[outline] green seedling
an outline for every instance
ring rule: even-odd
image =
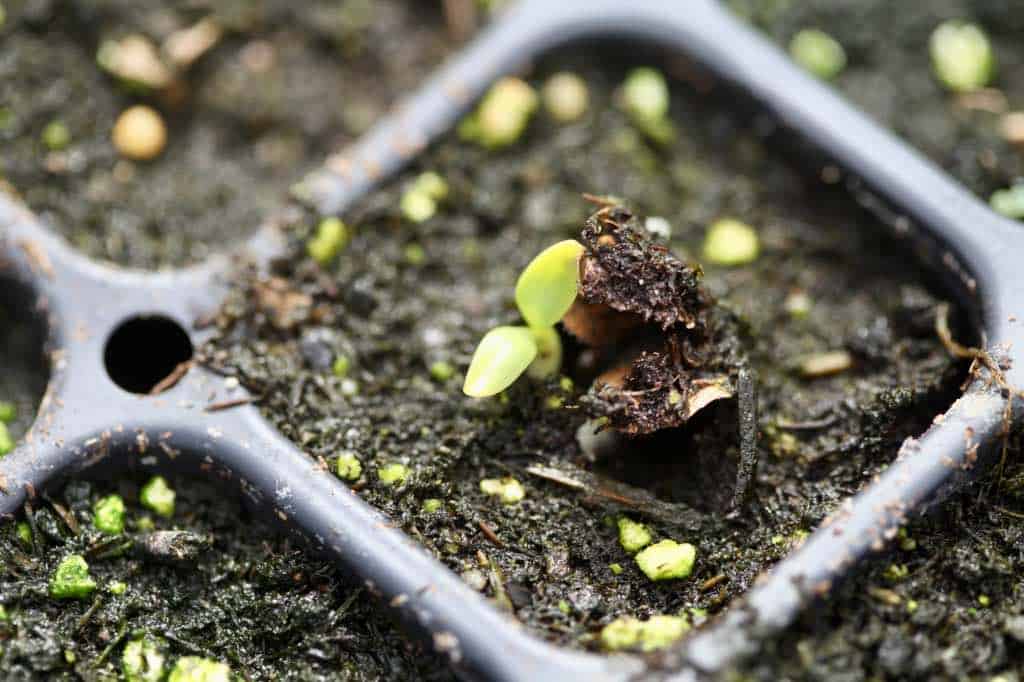
[[[168,518],[173,517],[175,506],[175,491],[169,487],[165,479],[161,476],[154,476],[140,489],[140,501],[142,505],[159,515]]]
[[[520,275],[516,285],[515,300],[523,317],[530,327],[550,327],[557,323],[570,308],[577,295],[579,259],[584,249],[583,245],[574,240],[565,240],[549,247],[536,256]]]
[[[933,69],[938,80],[948,89],[955,92],[969,92],[987,86],[995,74],[996,58],[988,37],[980,27],[974,24],[957,20],[951,20],[941,23],[930,36],[929,48]]]
[[[532,377],[540,378],[556,374],[561,364],[561,343],[558,333],[553,327],[571,307],[577,295],[579,276],[579,260],[584,250],[581,244],[573,240],[566,240],[547,248],[530,262],[518,279],[515,292],[516,304],[529,327],[507,326],[497,327],[486,334],[477,347],[467,372],[463,391],[473,397],[485,397],[495,395],[509,386],[528,369]]]
[[[320,221],[316,233],[306,244],[308,254],[323,267],[330,264],[347,244],[350,239],[350,231],[343,221],[336,217],[329,217]]]
[[[123,532],[125,521],[125,507],[123,499],[118,494],[112,494],[98,500],[94,505],[93,524],[96,529],[105,534],[112,535],[118,535]]]
[[[0,401],[0,422],[7,424],[11,423],[17,416],[17,409],[14,403],[6,401]]]
[[[133,640],[126,644],[122,654],[122,672],[126,682],[159,682],[164,679],[166,673],[165,666],[165,644],[162,639],[146,636]]]
[[[127,584],[122,581],[114,581],[108,584],[107,589],[110,593],[116,596],[122,595],[126,592],[127,588]]]
[[[167,679],[167,682],[230,682],[231,674],[229,665],[208,659],[192,656],[179,658]]]
[[[85,599],[98,587],[89,572],[89,566],[81,555],[74,554],[67,557],[61,561],[51,579],[49,586],[49,594],[53,597],[59,599]]]
[[[696,559],[696,550],[693,545],[686,543],[680,544],[672,540],[663,540],[648,547],[636,555],[635,559],[638,566],[645,575],[653,581],[687,578],[690,574]]]
[[[463,388],[464,393],[472,397],[486,397],[498,394],[509,386],[524,373],[537,354],[537,344],[530,328],[518,326],[503,326],[492,329],[485,335],[476,349],[467,372]]]
[[[845,68],[847,60],[846,54],[841,44],[825,32],[815,29],[805,29],[798,32],[793,38],[789,46],[789,52],[793,59],[807,71],[824,80],[832,80]]]
[[[429,498],[423,501],[422,509],[426,513],[434,513],[443,508],[443,500],[436,498]]]
[[[702,249],[704,261],[717,265],[729,267],[749,264],[758,258],[760,247],[757,232],[750,226],[737,220],[727,218],[716,221],[709,227]]]

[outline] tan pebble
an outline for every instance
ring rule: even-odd
[[[152,160],[164,150],[167,135],[166,127],[160,114],[148,106],[138,105],[129,108],[120,115],[115,124],[112,133],[112,140],[119,153],[128,158],[136,160]]]
[[[1024,111],[1016,111],[1006,114],[1001,121],[1001,130],[1004,138],[1012,144],[1024,145]]]
[[[833,375],[848,370],[852,364],[852,356],[846,351],[840,350],[821,353],[807,357],[801,362],[800,367],[802,375],[809,378]]]

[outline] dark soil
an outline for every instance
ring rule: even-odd
[[[817,172],[780,155],[764,120],[735,112],[733,99],[680,87],[671,107],[680,139],[665,150],[649,144],[610,103],[623,64],[570,58],[555,59],[536,73],[574,67],[591,85],[592,109],[582,123],[561,127],[539,114],[521,144],[497,155],[448,138],[409,171],[343,217],[357,232],[346,253],[325,274],[305,258],[302,244],[318,217],[296,226],[292,253],[275,272],[281,285],[309,294],[315,305],[296,327],[280,329],[253,297],[266,278],[244,273],[220,320],[221,336],[206,352],[208,362],[235,372],[259,396],[267,418],[314,457],[354,451],[364,464],[359,494],[397,520],[410,535],[541,636],[567,646],[591,647],[601,625],[622,614],[717,612],[886,464],[903,436],[918,433],[955,393],[963,371],[945,355],[932,330],[937,294],[872,218]],[[402,39],[380,55],[421,42],[432,61],[436,21],[413,20],[404,4],[372,3],[392,22],[356,56],[341,54],[318,12],[296,12],[270,2],[222,18],[233,31],[189,76],[191,100],[180,112],[152,99],[171,123],[168,149],[158,162],[134,165],[135,180],[119,185],[108,131],[118,112],[135,101],[95,68],[95,44],[110,32],[142,31],[155,37],[204,13],[106,2],[65,13],[45,2],[8,3],[0,62],[0,103],[13,113],[4,131],[3,176],[76,245],[94,256],[145,267],[197,262],[213,248],[250,232],[295,178],[371,121],[391,95],[413,84],[417,56],[384,78],[373,69],[380,41]],[[734,215],[759,229],[763,253],[754,265],[733,269],[705,268],[707,289],[742,320],[744,346],[760,379],[761,465],[747,513],[728,519],[738,448],[735,402],[721,402],[703,410],[681,431],[644,439],[594,461],[576,445],[577,398],[588,386],[579,348],[568,343],[565,371],[577,381],[573,390],[523,379],[502,399],[475,401],[462,397],[459,376],[441,383],[427,369],[441,359],[464,371],[476,342],[491,325],[517,322],[511,293],[520,268],[545,245],[575,235],[592,209],[580,192],[616,194],[642,215],[664,216],[673,227],[670,249],[686,261],[697,261],[706,225],[720,216]],[[130,586],[124,597],[106,595],[83,627],[77,623],[92,603],[58,603],[45,596],[45,578],[61,558],[96,541],[86,521],[90,498],[120,489],[137,520],[136,480],[53,492],[57,503],[81,510],[82,534],[75,538],[46,502],[38,510],[40,551],[26,554],[4,528],[2,601],[13,620],[0,631],[4,677],[103,679],[106,664],[91,666],[122,630],[172,634],[172,654],[207,653],[258,679],[387,679],[448,674],[382,621],[376,603],[242,509],[194,481],[178,480],[179,514],[171,525],[213,535],[213,550],[192,568],[171,568],[133,555],[91,563],[101,585],[120,578]],[[986,481],[912,527],[891,561],[879,561],[778,640],[743,675],[765,679],[982,676],[1020,668],[1024,636],[1019,589],[1019,492],[1024,473],[1014,468],[999,485]],[[998,138],[998,115],[965,109],[931,80],[925,43],[933,25],[950,16],[975,16],[994,38],[1003,64],[998,81],[1012,109],[1024,106],[1012,40],[1016,17],[997,0],[968,12],[951,0],[896,12],[880,3],[775,3],[758,5],[755,18],[782,42],[805,25],[819,25],[845,44],[851,63],[837,85],[984,196],[1018,176],[1019,157]],[[623,510],[529,475],[529,465],[580,467],[653,492],[663,503],[632,515],[651,524],[656,536],[691,542],[699,548],[694,576],[668,585],[649,582],[617,543],[613,520]],[[252,79],[239,80],[239,50],[255,38],[271,42],[282,66],[314,75],[278,81],[301,105],[272,113]],[[402,220],[398,197],[419,170],[436,170],[449,181],[452,196],[437,217],[420,226]],[[39,133],[56,116],[72,130],[67,170],[48,171]],[[851,352],[854,365],[837,376],[806,380],[795,368],[807,354],[840,349]],[[21,431],[42,391],[42,371],[21,377],[7,369],[0,398],[23,402]],[[527,488],[524,501],[507,507],[479,492],[480,479],[513,475]],[[356,98],[324,99],[323,92],[341,92],[348,62],[370,66],[373,82]],[[405,463],[412,473],[402,487],[384,487],[376,478],[378,464]],[[796,291],[813,301],[806,319],[791,317],[783,302]],[[351,358],[354,387],[329,371],[339,353]],[[4,368],[26,366],[8,348],[39,348],[4,340]],[[721,573],[726,578],[705,593],[698,586]],[[444,500],[439,512],[422,510],[431,498]]]
[[[49,223],[84,253],[125,265],[150,268],[194,263],[246,237],[283,201],[289,186],[334,150],[368,128],[395,99],[412,88],[451,47],[437,8],[396,0],[295,3],[285,0],[166,3],[162,2],[17,0],[5,2],[7,18],[0,30],[0,139],[4,148],[0,174]],[[97,50],[102,41],[140,33],[158,45],[166,36],[209,15],[224,28],[224,38],[187,72],[179,89],[145,96],[122,87],[96,64]],[[158,109],[169,126],[165,153],[149,163],[121,159],[111,143],[111,130],[119,112],[140,101]],[[55,119],[63,122],[71,136],[67,148],[51,152],[41,141],[42,130]]]
[[[856,578],[843,584],[825,603],[810,610],[781,637],[765,645],[761,653],[741,673],[743,679],[772,680],[847,680],[962,679],[1015,680],[1024,665],[1024,598],[1019,580],[1024,571],[1021,547],[1024,537],[1024,469],[1014,460],[1001,481],[993,473],[942,506],[935,514],[910,524],[891,554],[869,563]],[[1019,457],[1019,441],[1011,451]]]
[[[590,82],[592,107],[585,121],[562,127],[540,115],[519,146],[497,155],[451,138],[437,145],[412,170],[344,216],[356,235],[335,266],[323,271],[304,256],[303,242],[317,218],[294,228],[294,255],[280,263],[272,285],[312,297],[297,326],[280,325],[278,311],[265,307],[267,280],[255,274],[243,279],[220,317],[220,338],[205,350],[207,362],[237,375],[259,396],[268,419],[310,454],[331,460],[350,450],[364,463],[359,494],[393,518],[432,553],[541,636],[563,645],[590,647],[601,625],[622,614],[717,612],[837,504],[885,466],[902,437],[917,432],[954,394],[960,374],[935,337],[932,312],[937,302],[900,248],[843,193],[781,160],[758,131],[771,129],[725,108],[715,96],[679,88],[671,107],[680,138],[667,149],[653,148],[613,106],[611,91],[624,75],[621,61],[560,57],[538,70],[538,84],[552,68],[574,68]],[[573,405],[586,386],[580,352],[570,346],[564,371],[578,381],[572,390],[522,379],[503,398],[479,401],[462,396],[459,377],[439,382],[427,369],[441,359],[464,371],[477,340],[495,324],[517,323],[511,296],[518,272],[543,246],[578,234],[592,207],[580,195],[583,191],[625,197],[639,214],[663,216],[674,226],[669,246],[685,260],[695,261],[708,223],[728,214],[758,227],[764,249],[754,265],[733,269],[705,267],[707,290],[740,318],[751,365],[760,376],[762,462],[751,510],[729,521],[724,513],[733,490],[738,444],[735,402],[719,402],[701,412],[684,429],[629,443],[611,456],[593,462],[579,448],[574,435],[583,418]],[[616,541],[613,506],[603,506],[526,472],[530,465],[581,467],[651,491],[667,504],[647,507],[655,536],[691,542],[699,548],[696,569],[690,580],[658,585],[645,577]],[[402,220],[398,200],[416,172],[440,172],[452,186],[448,205],[434,218],[418,226]],[[805,355],[839,349],[854,357],[850,370],[828,378],[804,379],[794,367]],[[527,489],[523,502],[506,506],[480,492],[480,480],[510,475]],[[378,480],[377,467],[398,462],[411,470],[404,486],[388,488]],[[805,319],[791,319],[783,304],[794,291],[803,291],[814,301]],[[342,353],[353,363],[347,379],[333,376],[329,365]],[[702,582],[722,573],[725,577],[713,590],[701,591]],[[441,511],[423,511],[425,499],[443,499]]]
[[[1024,176],[1024,154],[1003,137],[1000,124],[1007,113],[1024,109],[1024,19],[1017,0],[935,0],[895,5],[884,0],[727,0],[727,4],[785,48],[800,29],[812,27],[826,31],[844,46],[849,64],[834,82],[835,87],[871,116],[900,135],[984,199]],[[933,75],[928,48],[930,34],[943,20],[964,19],[980,24],[990,38],[998,60],[998,71],[989,89],[976,94],[959,96],[945,90]]]
[[[182,655],[203,656],[226,662],[241,679],[310,680],[450,679],[441,659],[423,651],[403,637],[359,587],[341,578],[333,567],[318,560],[234,501],[226,500],[222,489],[194,478],[170,479],[177,493],[175,517],[169,521],[153,514],[138,504],[139,481],[122,479],[115,482],[72,482],[49,503],[38,500],[33,516],[35,546],[29,549],[15,537],[13,524],[6,525],[0,538],[0,559],[4,567],[0,582],[0,596],[10,620],[0,622],[0,671],[4,680],[120,680],[122,645],[144,633],[165,639],[168,668]],[[212,547],[188,561],[175,564],[140,550],[145,522],[153,522],[157,530],[174,528],[212,539]],[[50,576],[65,555],[84,554],[98,588],[87,600],[58,601],[47,594]],[[101,535],[92,525],[93,501],[112,492],[120,492],[127,504],[127,524],[123,536]],[[77,534],[57,511],[57,505],[77,521]],[[124,594],[112,594],[108,587],[117,580],[127,584]]]
[[[0,367],[0,400],[13,404],[16,410],[15,418],[7,425],[9,433],[14,440],[21,437],[30,427],[46,388],[48,360],[41,354],[44,338],[44,332],[30,311],[25,309],[24,302],[31,299],[29,292],[7,281],[0,280],[0,288],[4,289],[0,297]]]

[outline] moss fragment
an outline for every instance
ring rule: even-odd
[[[0,457],[9,454],[14,448],[15,443],[7,427],[6,423],[0,422]]]
[[[435,380],[442,383],[446,382],[452,378],[455,374],[456,370],[450,363],[443,361],[436,361],[431,364],[429,370],[431,377]]]
[[[514,504],[520,502],[525,496],[525,491],[519,481],[512,477],[507,477],[499,479],[484,479],[480,481],[480,491],[490,496],[498,497],[505,504]]]
[[[678,639],[689,630],[690,626],[686,619],[679,616],[663,615],[656,615],[645,621],[641,621],[631,616],[623,616],[607,624],[601,631],[600,638],[602,645],[606,650],[613,651],[628,649],[639,649],[646,652],[662,649]]]
[[[530,85],[518,78],[506,77],[495,83],[484,97],[475,112],[459,125],[459,134],[464,138],[475,142],[488,149],[500,149],[514,144],[525,130],[538,105],[538,96]]]
[[[655,581],[686,578],[690,575],[696,558],[696,548],[688,543],[681,544],[669,539],[666,539],[649,546],[636,555],[635,559],[638,566],[650,580]]]
[[[347,244],[350,239],[350,232],[345,223],[336,217],[328,217],[319,222],[315,236],[308,240],[306,246],[308,254],[318,263],[322,266],[326,266],[330,264]]]
[[[404,483],[409,474],[408,470],[404,465],[397,463],[393,463],[378,468],[377,472],[379,481],[386,486],[397,486]]]
[[[351,481],[356,481],[362,476],[362,465],[358,458],[352,453],[342,453],[337,459],[335,465],[335,472],[338,477],[344,480]]]
[[[337,377],[341,378],[346,377],[350,369],[351,361],[347,356],[343,355],[339,355],[334,360],[332,367],[332,373]]]
[[[21,543],[24,548],[31,549],[33,544],[33,539],[31,527],[26,521],[19,521],[16,526],[16,534],[20,543]]]
[[[96,584],[89,573],[89,566],[81,555],[74,554],[63,559],[52,576],[49,585],[49,594],[53,597],[59,599],[82,599],[88,597],[96,588]]]
[[[933,69],[937,78],[946,88],[955,92],[969,92],[986,86],[992,79],[996,66],[996,58],[990,42],[982,28],[975,24],[957,20],[942,22],[933,32],[929,41],[929,48]]]
[[[637,552],[650,544],[653,538],[650,531],[645,524],[633,521],[625,516],[620,516],[617,522],[620,543],[624,550],[632,554]]]
[[[711,264],[729,267],[744,265],[751,263],[758,258],[760,248],[757,232],[750,226],[735,219],[725,218],[717,221],[709,227],[702,249],[703,259]]]
[[[140,501],[142,505],[159,515],[168,518],[173,517],[175,506],[175,493],[162,476],[154,476],[140,489]]]
[[[111,494],[96,501],[93,512],[93,524],[100,532],[110,535],[118,535],[123,532],[125,520],[125,507],[123,499],[118,494]]]
[[[179,658],[167,679],[167,682],[230,682],[230,669],[228,665],[209,659],[191,656]]]
[[[133,640],[126,644],[122,654],[121,665],[123,674],[126,682],[158,682],[163,679],[166,673],[165,666],[164,641],[147,635]]]
[[[1020,220],[1024,218],[1024,183],[1020,183],[1006,189],[997,190],[990,196],[989,203],[993,210],[1009,218]]]
[[[812,74],[824,80],[830,80],[839,75],[846,65],[847,59],[845,51],[840,43],[836,41],[833,37],[818,29],[805,29],[798,32],[793,38],[789,46],[790,55],[799,65]]]
[[[618,563],[610,563],[609,568],[614,575],[620,575],[623,571],[623,567]]]
[[[48,150],[53,151],[59,151],[65,149],[70,144],[71,140],[70,132],[64,122],[60,120],[54,120],[47,124],[44,128],[41,135],[41,140]]]
[[[404,217],[408,220],[415,223],[422,223],[434,216],[437,211],[437,204],[436,200],[424,193],[410,189],[403,194],[399,202],[399,207]]]
[[[559,72],[548,78],[542,89],[542,98],[545,108],[550,116],[559,123],[572,123],[585,115],[589,104],[589,93],[586,81],[575,73],[567,72]]]
[[[424,513],[434,513],[440,510],[443,506],[443,500],[436,498],[429,498],[424,501],[422,506]]]
[[[17,408],[12,402],[6,401],[0,401],[0,422],[7,424],[11,423],[17,417]]]

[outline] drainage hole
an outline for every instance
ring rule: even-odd
[[[106,344],[104,355],[105,366],[109,376],[118,386],[132,393],[147,394],[162,380],[168,376],[181,363],[192,359],[193,347],[187,334],[179,324],[168,318],[160,316],[140,316],[125,321],[114,330]]]

